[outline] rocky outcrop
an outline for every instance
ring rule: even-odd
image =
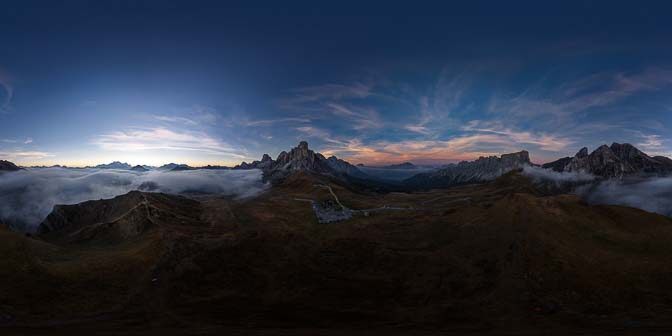
[[[13,171],[14,171],[22,170],[23,169],[17,166],[13,163],[9,161],[4,160],[0,160],[0,172]]]
[[[264,154],[261,160],[250,163],[244,162],[232,169],[261,169],[264,173],[265,178],[272,181],[282,179],[295,172],[307,172],[311,173],[335,176],[344,176],[363,177],[367,176],[355,166],[334,156],[326,158],[321,154],[313,151],[309,148],[307,142],[301,141],[298,146],[292,149],[288,152],[282,151],[274,161],[268,154]]]
[[[528,151],[521,151],[516,153],[504,154],[499,157],[494,156],[488,157],[481,157],[474,161],[464,161],[457,164],[449,165],[442,169],[433,172],[417,174],[410,178],[403,181],[405,185],[415,188],[423,188],[446,187],[458,185],[490,181],[504,174],[513,170],[519,169],[531,164]]]
[[[585,146],[573,157],[565,158],[545,164],[541,167],[560,172],[581,172],[591,174],[597,177],[606,178],[622,178],[628,176],[663,176],[672,174],[672,160],[661,156],[651,157],[630,144],[624,144],[614,143],[610,146],[602,145],[590,154]]]

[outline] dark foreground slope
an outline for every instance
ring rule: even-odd
[[[110,201],[97,201],[73,213],[61,212],[66,219],[59,228],[34,239],[3,230],[0,236],[0,276],[0,332],[80,331],[90,333],[152,333],[201,334],[231,331],[267,334],[419,334],[445,331],[537,334],[541,330],[562,335],[574,330],[627,330],[640,334],[665,332],[672,315],[672,221],[665,217],[625,207],[587,205],[574,196],[541,196],[521,175],[509,174],[489,184],[410,194],[404,193],[373,194],[353,192],[327,179],[297,173],[255,200],[239,201],[221,198],[204,199],[198,202],[159,194],[132,193]],[[327,183],[349,209],[383,209],[355,214],[351,220],[326,225],[317,223],[309,203],[298,199],[331,200]],[[119,236],[120,224],[148,223],[137,235]],[[96,227],[93,239],[80,233],[87,227],[82,218]],[[110,214],[95,217],[86,208]]]

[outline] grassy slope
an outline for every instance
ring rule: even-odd
[[[162,225],[135,240],[99,249],[84,245],[53,245],[7,232],[0,233],[0,253],[10,256],[0,261],[0,302],[10,302],[3,307],[24,322],[65,319],[100,312],[125,312],[157,324],[195,327],[210,325],[335,327],[360,326],[397,327],[401,326],[444,327],[472,326],[508,328],[593,323],[619,327],[630,324],[655,325],[667,322],[672,300],[672,248],[668,243],[672,237],[672,220],[631,208],[611,206],[589,206],[573,196],[540,196],[524,178],[513,174],[491,184],[415,193],[391,193],[355,192],[335,182],[309,176],[295,176],[255,200],[239,201],[221,198],[205,199],[197,212],[157,218]],[[380,212],[336,224],[318,225],[309,205],[294,198],[329,199],[328,191],[314,185],[328,182],[346,206],[356,209],[389,206],[413,207],[417,210]],[[158,197],[152,204],[167,211],[171,205]],[[176,223],[189,216],[199,219],[199,225]]]

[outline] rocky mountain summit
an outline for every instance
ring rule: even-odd
[[[4,160],[0,160],[0,172],[7,171],[17,171],[22,169],[13,163],[9,161]]]
[[[95,167],[95,168],[102,169],[120,169],[129,170],[133,167],[131,165],[127,163],[123,163],[118,161],[114,161],[114,162],[107,164],[100,164],[96,166]]]
[[[486,157],[481,157],[474,161],[463,161],[457,164],[449,165],[439,170],[426,173],[420,173],[403,181],[406,185],[418,188],[424,188],[445,187],[473,183],[479,183],[492,180],[504,174],[513,170],[519,169],[531,164],[528,151],[521,151],[516,153],[504,154],[499,157],[494,156]]]
[[[259,169],[263,171],[265,179],[273,181],[282,179],[290,175],[295,172],[304,172],[341,177],[342,176],[363,177],[367,176],[355,166],[334,156],[326,158],[321,154],[309,149],[307,141],[301,141],[297,147],[293,148],[288,152],[282,151],[274,161],[268,154],[264,154],[261,160],[250,163],[244,162],[232,169]]]
[[[542,165],[542,168],[551,169],[558,172],[581,172],[588,173],[603,178],[622,178],[628,176],[663,176],[672,174],[672,160],[662,156],[658,156],[652,157],[641,151],[631,144],[624,144],[614,143],[610,146],[602,145],[590,154],[585,146],[573,157],[567,157]]]
[[[138,172],[146,172],[150,170],[141,165],[137,165],[130,169],[130,170]]]

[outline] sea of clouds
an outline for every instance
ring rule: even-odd
[[[244,198],[253,197],[267,189],[268,185],[262,182],[262,172],[258,170],[199,170],[168,172],[157,171],[137,172],[126,170],[96,169],[38,168],[0,174],[0,219],[21,230],[33,231],[51,211],[55,204],[74,204],[89,200],[106,199],[125,194],[133,190],[140,190],[175,194],[196,193],[214,194]]]
[[[537,167],[526,167],[523,173],[539,183],[553,183],[557,186],[571,186],[573,191],[589,203],[628,206],[672,217],[672,177],[646,177],[620,179],[598,180],[592,175],[580,172],[556,172],[549,169],[544,169]]]

